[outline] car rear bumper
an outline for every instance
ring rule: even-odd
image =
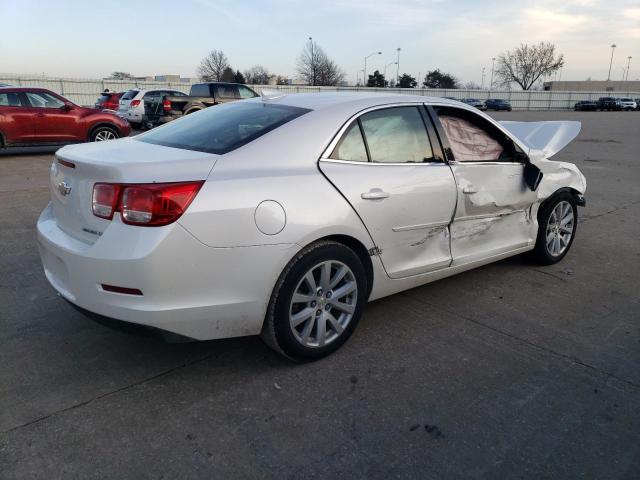
[[[49,282],[66,300],[83,309],[101,316],[163,330],[194,339],[201,340],[258,334],[261,330],[264,317],[273,286],[284,266],[298,249],[297,245],[288,244],[229,248],[212,248],[201,243],[178,223],[156,228],[123,225],[116,216],[112,223],[93,244],[83,242],[66,233],[57,224],[50,204],[42,213],[37,223],[38,248],[46,276]],[[139,289],[142,295],[135,295],[106,291],[102,285]]]

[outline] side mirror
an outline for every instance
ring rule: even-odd
[[[60,107],[61,110],[65,112],[72,110],[72,104],[68,103],[66,103]]]
[[[537,166],[530,162],[527,162],[524,167],[524,178],[525,182],[529,188],[533,191],[537,189],[543,177],[543,173]]]

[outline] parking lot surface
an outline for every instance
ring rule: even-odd
[[[53,153],[11,152],[0,155],[0,479],[107,478],[461,478],[565,478],[640,479],[640,113],[513,112],[494,115],[501,119],[526,120],[578,119],[584,123],[580,136],[554,159],[575,162],[588,179],[587,207],[578,211],[581,216],[572,250],[560,264],[542,268],[519,256],[369,304],[355,334],[339,352],[319,362],[302,365],[289,364],[253,337],[198,343],[173,344],[113,331],[84,318],[58,296],[43,276],[36,248],[35,220],[48,201],[48,172]]]

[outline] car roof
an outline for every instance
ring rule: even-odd
[[[434,103],[461,106],[461,102],[440,97],[403,94],[388,94],[380,92],[322,92],[318,93],[305,93],[273,95],[264,95],[247,101],[261,101],[315,110],[329,109],[335,107],[352,107],[357,110],[388,104],[403,103]]]

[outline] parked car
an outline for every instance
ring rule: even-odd
[[[434,97],[327,92],[258,98],[211,107],[155,130],[100,146],[88,144],[60,149],[51,170],[51,201],[37,221],[38,243],[46,277],[61,296],[89,315],[158,328],[197,340],[259,334],[277,351],[298,361],[318,359],[341,347],[355,329],[366,302],[530,250],[541,264],[557,263],[567,254],[575,237],[579,205],[584,205],[585,178],[573,163],[547,160],[579,134],[580,122],[509,122],[499,123],[471,106]]]
[[[621,110],[629,111],[636,110],[638,106],[635,100],[631,98],[626,97],[624,98],[619,99],[621,108]]]
[[[12,85],[4,83],[0,83],[0,87],[8,87],[12,86]]]
[[[195,112],[211,106],[259,96],[254,90],[245,85],[232,83],[218,82],[207,82],[209,83],[194,84],[191,88],[189,96],[182,95],[177,97],[172,96],[168,96],[163,99],[163,110],[162,115],[159,120],[160,123],[166,123],[181,117]]]
[[[598,109],[598,105],[596,102],[590,101],[578,101],[574,106],[574,111],[595,111]]]
[[[598,110],[605,111],[605,110],[610,111],[621,111],[622,107],[619,99],[611,97],[600,97],[597,102]]]
[[[157,123],[157,117],[161,115],[162,107],[162,100],[164,96],[185,97],[186,93],[173,89],[133,89],[126,92],[120,99],[117,114],[123,118],[127,119],[134,128],[150,127]]]
[[[478,99],[469,98],[465,98],[461,100],[462,102],[479,109],[480,110],[486,110],[486,106],[483,102]]]
[[[512,111],[512,106],[508,101],[501,99],[487,99],[485,103],[486,110],[505,111]]]
[[[640,98],[636,98],[635,100],[636,104],[637,105],[636,110],[640,110]]]
[[[119,107],[119,99],[123,96],[124,92],[120,92],[104,91],[97,100],[95,104],[95,109],[102,110],[117,111]]]
[[[127,121],[113,114],[79,106],[51,91],[41,88],[19,87],[2,87],[0,91],[0,147],[28,145],[55,145],[81,142],[109,140],[129,135],[131,128]]]

